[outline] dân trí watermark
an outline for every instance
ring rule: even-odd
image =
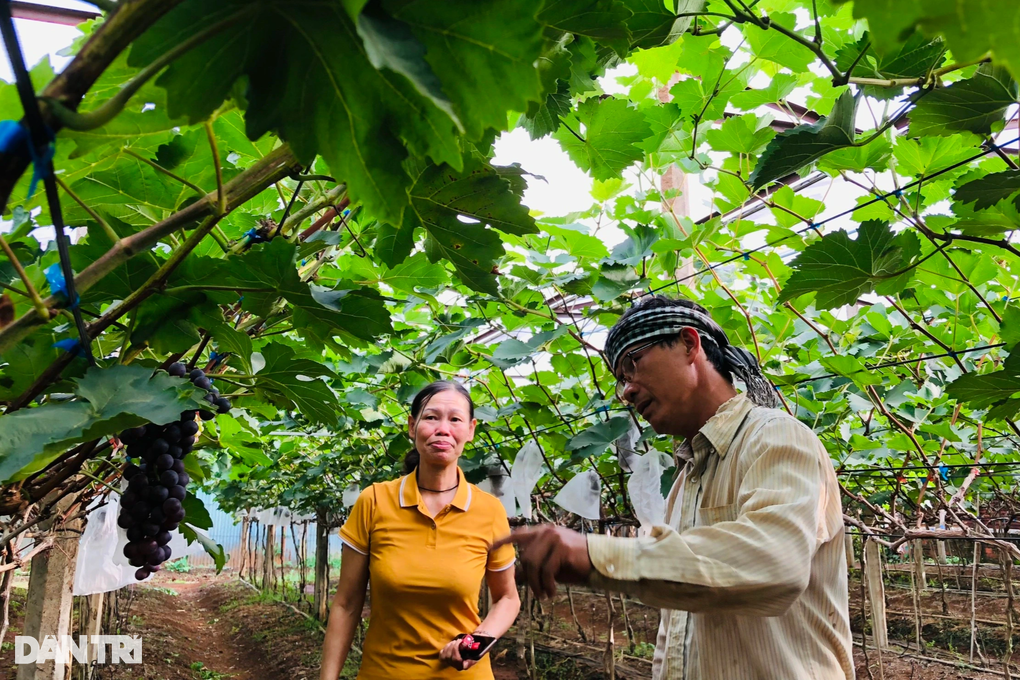
[[[95,648],[96,662],[107,663],[107,646],[110,650],[109,663],[141,664],[142,660],[142,642],[140,637],[123,635],[79,635],[76,642],[73,636],[67,635],[58,636],[46,635],[41,642],[32,636],[15,636],[15,664],[34,664],[52,661],[58,665],[69,664],[72,658],[79,663],[84,664],[88,662],[87,655],[90,644]]]

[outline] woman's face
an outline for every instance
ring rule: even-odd
[[[422,461],[436,465],[447,465],[456,461],[463,451],[465,444],[473,439],[477,420],[470,418],[470,407],[466,397],[454,390],[445,390],[435,394],[428,400],[416,419],[409,416],[409,432]]]

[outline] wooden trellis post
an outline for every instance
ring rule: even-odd
[[[33,637],[40,641],[47,635],[61,636],[70,634],[71,615],[73,599],[72,592],[81,523],[80,519],[62,525],[56,530],[53,547],[34,556],[31,562],[31,568],[22,635]],[[53,660],[40,663],[19,665],[16,680],[63,680],[70,665],[58,665]],[[52,519],[40,524],[38,538],[52,527],[54,521],[62,516],[76,500],[73,495],[68,495],[58,502]]]
[[[914,567],[915,577],[915,581],[919,591],[923,591],[927,589],[926,573],[924,563],[923,543],[921,539],[915,539],[912,543],[911,550]]]
[[[871,612],[872,630],[876,646],[881,650],[888,647],[888,634],[887,630],[884,583],[882,576],[881,553],[879,543],[865,538],[864,547],[864,572]]]
[[[319,509],[316,514],[316,530],[315,537],[316,541],[315,556],[314,589],[314,610],[318,619],[323,622],[327,619],[328,601],[328,583],[327,578],[328,556],[328,537],[327,514],[325,510]]]

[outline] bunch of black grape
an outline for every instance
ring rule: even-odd
[[[150,424],[123,431],[119,438],[127,447],[128,462],[122,472],[129,485],[121,498],[121,511],[118,521],[119,526],[127,530],[128,543],[123,550],[131,565],[137,567],[136,579],[144,580],[171,557],[171,531],[176,530],[186,514],[182,505],[190,478],[185,471],[183,459],[193,450],[199,428],[196,416],[206,421],[216,416],[211,410],[184,411],[179,421],[164,425]],[[229,412],[232,404],[211,386],[211,380],[199,369],[195,369],[188,375],[196,386],[207,391],[205,399],[221,413]],[[174,363],[167,369],[171,376],[182,377],[188,372],[182,363]]]

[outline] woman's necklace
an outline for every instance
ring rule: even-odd
[[[459,487],[459,482],[455,486],[448,489],[442,490],[438,490],[422,487],[419,483],[418,487],[420,490],[435,493],[446,493],[455,490]]]

